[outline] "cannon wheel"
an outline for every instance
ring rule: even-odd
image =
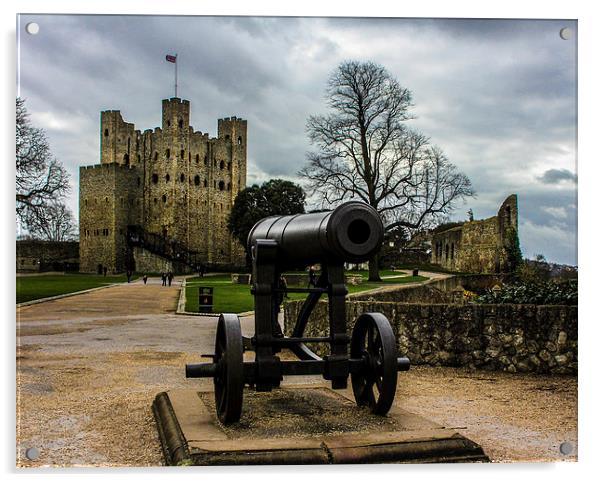
[[[373,414],[386,415],[391,407],[395,396],[397,381],[397,357],[394,333],[389,322],[385,316],[379,313],[365,313],[358,318],[354,327],[351,339],[350,354],[351,358],[364,359],[364,367],[361,371],[351,374],[353,392],[358,406],[368,406]]]
[[[217,416],[222,423],[227,424],[238,422],[240,419],[242,408],[244,382],[243,369],[243,345],[240,324],[237,314],[221,314],[217,326],[214,361],[217,366],[214,378],[215,403]]]

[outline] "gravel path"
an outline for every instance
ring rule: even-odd
[[[172,287],[160,287],[160,280],[151,279],[146,286],[140,281],[95,292],[22,308],[17,312],[17,466],[153,466],[162,464],[162,455],[150,406],[157,392],[178,388],[211,388],[211,380],[186,380],[183,367],[186,363],[199,361],[199,353],[212,353],[216,318],[174,315],[180,284],[177,278]],[[577,444],[577,382],[575,377],[533,376],[485,372],[471,372],[448,368],[415,367],[409,372],[401,374],[397,403],[402,407],[451,427],[479,443],[495,461],[561,460],[558,446],[562,441]],[[40,456],[32,462],[23,456],[29,446],[40,450]],[[251,334],[253,319],[242,318],[243,332]],[[293,383],[304,381],[294,376]]]

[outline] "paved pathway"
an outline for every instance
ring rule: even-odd
[[[76,464],[125,465],[160,465],[162,460],[150,405],[157,392],[174,388],[190,388],[204,384],[211,385],[209,380],[187,380],[184,375],[184,364],[199,360],[199,353],[212,353],[216,318],[174,315],[182,279],[176,278],[171,287],[163,287],[159,278],[151,278],[145,286],[141,280],[89,293],[17,309],[17,366],[18,402],[17,425],[20,448],[37,447],[42,455],[34,462],[21,458],[17,461],[24,466]],[[249,320],[242,320],[246,330],[251,326]]]

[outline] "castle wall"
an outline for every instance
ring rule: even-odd
[[[120,269],[129,261],[125,259],[125,233],[128,224],[143,226],[145,230],[179,242],[202,255],[207,263],[243,265],[245,259],[244,250],[226,229],[227,218],[237,193],[246,186],[247,121],[234,117],[218,120],[218,138],[210,138],[208,134],[194,131],[190,125],[190,102],[173,97],[162,101],[162,127],[140,133],[133,125],[123,121],[120,111],[106,111],[101,113],[101,166],[118,166],[128,170],[128,174],[108,174],[112,171],[84,171],[80,185],[80,200],[96,198],[105,192],[110,200],[101,212],[92,212],[99,204],[80,205],[81,235],[91,237],[86,232],[106,229],[105,224],[113,224],[119,238],[112,241],[92,239],[82,249],[82,255],[87,259],[82,265],[82,271],[95,271],[97,264],[115,260],[110,266]],[[104,253],[94,258],[97,249]]]
[[[502,204],[497,215],[483,220],[469,221],[464,224],[433,235],[432,240],[432,247],[431,262],[453,271],[476,273],[498,273],[504,271],[507,261],[506,246],[508,241],[507,233],[510,228],[518,231],[518,216],[517,195],[510,195]]]

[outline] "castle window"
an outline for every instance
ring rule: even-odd
[[[230,135],[226,135],[225,138],[226,140],[230,140]]]
[[[169,119],[167,122],[167,126],[170,127],[171,125],[171,123]]]
[[[183,148],[180,152],[180,155],[181,159],[184,159],[185,155],[185,152]]]
[[[165,154],[167,159],[171,158],[170,157],[170,149],[166,149]]]
[[[162,196],[162,200],[164,204],[165,203],[167,202],[167,196],[165,194]]]
[[[181,119],[179,119],[178,124],[179,128],[183,128],[183,120]]]
[[[137,156],[137,161],[140,162],[141,160],[141,156],[139,153]]]
[[[104,131],[104,136],[107,137],[109,136],[109,131],[110,130],[106,129]]]
[[[185,177],[184,173],[181,173],[180,178],[180,182],[184,182],[185,181]]]
[[[219,184],[219,190],[222,191],[225,189],[225,185],[224,181],[220,181]]]
[[[197,154],[196,153],[195,160],[198,165],[200,158],[199,154]]]
[[[154,155],[154,159],[155,161],[159,159],[158,158],[159,155],[157,151],[155,151]]]
[[[198,175],[197,174],[194,178],[194,183],[196,186],[200,185],[200,176]]]
[[[238,138],[238,145],[242,145],[242,138],[240,135]]]
[[[159,183],[158,182],[158,174],[154,173],[152,175],[152,182],[155,184]]]
[[[168,174],[166,174],[165,179],[166,182],[169,182],[170,180],[170,175]]]
[[[108,203],[109,201],[108,197],[105,197],[105,202]]]
[[[155,197],[153,201],[154,201],[155,205],[157,202],[157,198]]]
[[[225,165],[224,161],[220,161],[220,169],[224,169]]]
[[[84,205],[87,206],[88,204],[88,199],[85,199],[84,201]]]

